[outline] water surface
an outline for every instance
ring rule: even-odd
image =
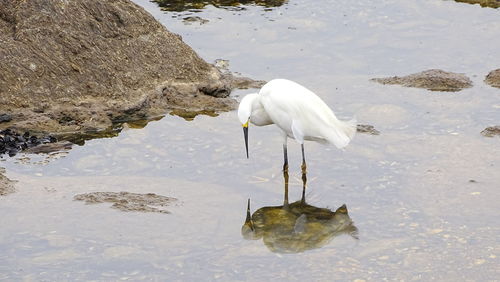
[[[241,128],[233,111],[216,117],[198,116],[191,122],[170,114],[139,129],[125,128],[117,137],[90,140],[68,152],[42,156],[18,156],[1,162],[9,178],[18,180],[15,193],[0,199],[1,228],[0,235],[0,280],[232,280],[321,280],[492,280],[498,278],[500,247],[498,239],[500,139],[480,136],[480,130],[500,122],[500,91],[483,83],[484,75],[500,66],[500,16],[500,11],[449,1],[318,1],[313,5],[307,1],[290,1],[271,9],[256,5],[245,6],[243,10],[219,9],[209,5],[197,12],[165,13],[153,2],[134,0],[149,11],[172,31],[177,33],[207,61],[229,59],[229,70],[258,79],[288,78],[299,82],[314,91],[330,105],[340,118],[357,117],[360,123],[373,125],[382,133],[377,136],[358,134],[345,151],[312,143],[305,144],[308,166],[306,200],[313,207],[335,210],[345,204],[358,231],[357,240],[348,234],[336,236],[320,247],[288,254],[274,252],[261,240],[244,240],[241,231],[250,197],[252,212],[264,207],[283,205],[284,181],[282,173],[281,137],[274,127],[250,128],[250,159],[246,159]],[[474,87],[454,93],[380,85],[369,81],[372,77],[408,74],[432,68],[464,73],[474,81]],[[87,205],[72,198],[83,192],[118,192],[153,193],[179,199],[166,209],[172,214],[122,212],[111,208],[109,204]],[[290,171],[289,202],[301,200],[300,147],[292,141],[289,145]],[[207,22],[184,22],[183,18],[194,14]],[[236,99],[253,90],[234,92]]]

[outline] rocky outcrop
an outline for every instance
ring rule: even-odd
[[[436,69],[433,69],[401,77],[396,76],[384,78],[373,78],[372,81],[378,82],[384,84],[396,84],[408,87],[424,88],[433,91],[449,91],[453,92],[463,90],[461,89],[472,87],[472,81],[468,77],[463,74],[448,72]]]
[[[0,123],[0,129],[14,126],[19,129],[52,132],[65,132],[97,130],[109,127],[113,122],[147,117],[162,113],[168,108],[220,111],[233,109],[235,102],[228,97],[233,85],[231,76],[223,74],[217,69],[203,60],[177,35],[170,32],[140,7],[127,0],[102,1],[98,0],[78,1],[40,0],[22,1],[0,0],[0,55],[2,66],[0,70],[0,116],[4,117]]]
[[[484,81],[491,86],[494,87],[500,88],[500,69],[496,69],[496,70],[491,71],[486,77]]]
[[[500,8],[500,1],[498,0],[455,0],[456,2],[474,4],[478,4],[482,7],[496,8]]]

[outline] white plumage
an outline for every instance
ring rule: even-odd
[[[338,148],[343,148],[348,145],[351,140],[354,136],[356,131],[356,120],[344,121],[338,120],[333,112],[316,94],[299,84],[289,80],[283,79],[274,79],[265,84],[260,90],[259,93],[249,94],[244,97],[240,103],[238,111],[238,117],[244,128],[248,157],[248,122],[260,126],[275,124],[281,129],[284,137],[283,144],[285,159],[285,167],[287,164],[286,145],[288,137],[295,139],[298,143],[302,145],[302,153],[304,140],[309,140],[324,143],[332,143]],[[305,159],[303,154],[303,165],[305,168]]]

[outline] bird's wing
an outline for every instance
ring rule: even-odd
[[[316,94],[304,87],[294,82],[282,79],[278,79],[270,82],[262,88],[260,92],[262,104],[269,116],[275,124],[288,133],[293,134],[294,138],[298,141],[306,139],[319,141],[322,140],[327,140],[339,148],[345,147],[349,142],[353,134],[348,134],[353,124],[343,122],[337,119],[333,111]]]
[[[292,122],[291,128],[294,138],[299,144],[303,144],[304,140],[304,134],[302,130],[302,125],[301,125],[299,120],[295,119]]]
[[[259,94],[262,96],[261,101],[266,111],[272,120],[281,127],[286,127],[291,131],[292,121],[296,120],[302,129],[302,133],[306,136],[314,136],[315,133],[319,134],[318,128],[322,127],[330,123],[332,119],[337,119],[330,109],[316,94],[304,87],[294,82],[282,79],[278,79],[270,82],[262,88]]]

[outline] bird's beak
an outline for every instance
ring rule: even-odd
[[[248,120],[244,125],[243,123],[243,128],[245,143],[246,152],[247,158],[249,158],[248,149]]]

